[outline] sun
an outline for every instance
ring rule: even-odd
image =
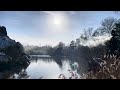
[[[64,23],[63,18],[59,15],[57,15],[53,17],[52,24],[53,24],[55,28],[62,28]]]
[[[59,13],[52,15],[49,16],[47,20],[48,22],[47,21],[47,26],[49,29],[50,30],[53,32],[65,32],[67,29],[68,20],[66,16],[67,15],[63,15]]]
[[[62,25],[62,18],[59,16],[55,16],[53,19],[53,24],[59,27]]]

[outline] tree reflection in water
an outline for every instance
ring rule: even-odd
[[[61,72],[60,74],[62,74],[66,73],[66,75],[69,75],[65,72],[69,72],[68,73],[70,72],[70,75],[73,76],[72,70],[74,73],[74,77],[76,78],[76,76],[75,75],[80,74],[80,73],[85,71],[86,67],[85,69],[83,68],[87,66],[87,63],[83,62],[80,61],[84,61],[79,59],[74,58],[58,57],[46,57],[42,58],[35,56],[37,57],[32,57],[31,59],[31,63],[35,63],[36,61],[36,65],[37,64],[39,60],[47,63],[47,65],[52,62],[58,63],[57,64],[59,67],[60,68],[64,71],[64,73],[60,71],[59,70],[58,68],[58,72],[54,73],[54,74],[59,76],[57,73]],[[17,65],[17,64],[13,67],[9,68],[7,64],[7,68],[8,67],[6,70],[5,66],[3,67],[0,66],[0,72],[1,70],[0,75],[0,79],[30,79],[34,78],[34,73],[30,73],[27,68],[29,65],[30,64],[21,65]],[[44,79],[45,77],[45,76],[41,74],[44,72],[43,70],[43,72],[42,71],[38,71],[38,72],[42,72],[42,73],[38,73],[40,74],[40,76],[36,75],[37,78],[39,79],[43,78],[41,77],[42,75]],[[47,75],[52,75],[51,72],[49,74],[46,70],[45,73],[46,71]],[[31,77],[29,76],[30,74],[31,76]],[[40,67],[42,67],[41,65]],[[33,70],[32,72],[34,72]],[[71,76],[70,78],[72,78]],[[69,66],[66,66],[67,65]],[[39,66],[38,67],[39,69]]]
[[[31,63],[27,64],[29,63],[25,63],[24,65],[18,65],[20,64],[16,65],[18,64],[14,65],[10,65],[6,64],[1,66],[0,69],[1,70],[0,75],[0,79],[17,79],[15,76],[15,74],[17,74],[21,76],[22,79],[21,73],[20,75],[21,71],[24,72],[22,71],[23,69],[25,74],[25,71],[29,65]],[[24,73],[23,76],[25,75]],[[2,66],[3,66],[3,67],[2,68]],[[26,76],[27,76],[27,75],[26,74]]]
[[[86,73],[88,70],[88,63],[84,60],[78,58],[74,58],[68,57],[70,58],[66,57],[62,57],[58,56],[60,57],[52,57],[54,61],[58,64],[61,69],[63,65],[64,60],[65,61],[69,61],[69,64],[73,72],[74,71],[76,70],[77,73]]]
[[[17,79],[29,79],[30,77],[30,75],[27,75],[26,69],[23,69],[18,75]]]
[[[63,62],[63,58],[61,57],[53,57],[53,60],[58,64],[61,69],[63,65],[63,64],[62,60]]]
[[[66,60],[69,64],[72,71],[75,71],[75,69],[77,73],[83,73],[87,72],[88,63],[86,62],[84,61],[86,60],[82,60],[78,58],[70,58],[72,57],[68,58],[69,57],[56,56],[57,57],[53,57],[45,58],[46,57],[42,58],[36,57],[32,57],[32,60],[38,62],[36,61],[41,60],[45,62],[49,62],[48,63],[52,61],[55,61],[60,68],[63,69],[63,65],[64,67],[63,62],[65,61],[66,63]]]

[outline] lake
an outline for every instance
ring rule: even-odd
[[[0,75],[1,77],[0,78],[18,79],[58,79],[58,78],[60,74],[65,74],[63,75],[67,78],[65,79],[69,79],[70,78],[73,72],[78,78],[79,78],[81,74],[82,69],[83,70],[80,64],[77,60],[72,60],[65,58],[54,58],[54,59],[49,56],[44,55],[40,56],[41,55],[36,56],[38,55],[35,55],[31,56],[31,62],[29,66],[25,69],[18,70],[20,71],[18,72],[17,73],[12,70],[10,73],[10,70],[8,74],[8,71],[4,72],[1,72]],[[64,76],[59,77],[61,78]],[[75,78],[74,76],[73,79]],[[72,73],[70,72],[72,71]],[[5,77],[2,77],[3,76]]]

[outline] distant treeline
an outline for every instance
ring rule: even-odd
[[[32,55],[48,55],[49,53],[48,54],[49,50],[53,47],[49,46],[36,46],[26,45],[28,46],[24,46],[26,53]]]
[[[109,17],[105,19],[101,22],[101,26],[99,27],[95,30],[92,28],[84,29],[83,33],[81,34],[79,38],[76,39],[76,41],[72,40],[69,45],[70,46],[64,46],[66,45],[62,42],[58,42],[60,43],[56,46],[55,47],[49,46],[45,45],[47,46],[25,46],[25,49],[28,54],[36,55],[40,55],[47,54],[53,56],[59,56],[57,55],[61,56],[60,55],[72,57],[88,57],[90,60],[90,57],[101,56],[102,53],[103,55],[103,50],[105,50],[105,46],[103,45],[99,45],[95,47],[93,47],[83,46],[83,44],[89,40],[91,38],[104,35],[107,34],[109,34],[110,35],[112,30],[114,29],[114,25],[117,21],[118,23],[118,19],[116,19],[112,17]]]

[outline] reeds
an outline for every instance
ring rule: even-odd
[[[98,71],[94,73],[94,71],[92,71],[88,72],[85,76],[82,76],[82,79],[120,79],[120,58],[117,59],[116,56],[111,56],[113,57],[105,58],[102,59],[104,62],[99,70],[100,71]]]

